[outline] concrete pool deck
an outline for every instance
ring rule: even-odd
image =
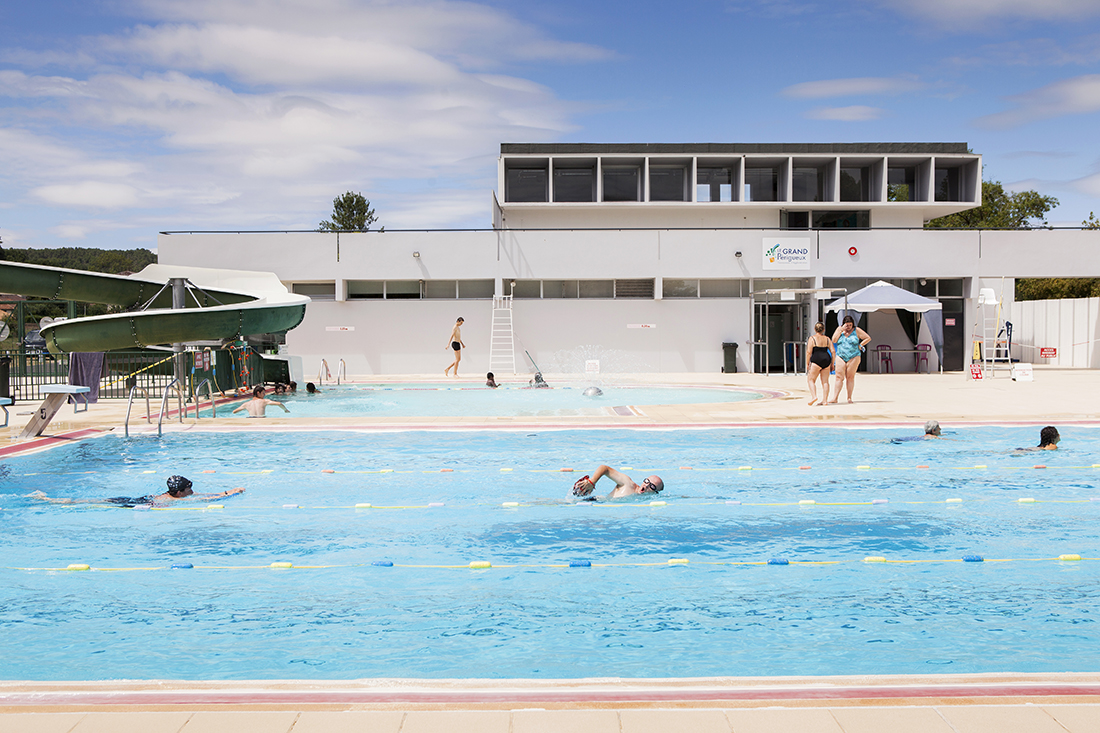
[[[675,730],[763,733],[768,731],[934,733],[1082,733],[1100,730],[1100,673],[1090,674],[1006,674],[970,675],[622,680],[398,680],[219,682],[138,681],[78,682],[0,682],[0,730],[26,733],[68,732],[301,733],[305,731],[499,731],[503,733],[578,731],[629,733]],[[1033,382],[1012,382],[1006,375],[978,383],[959,373],[923,375],[858,375],[854,404],[809,407],[804,375],[672,374],[622,376],[622,383],[726,385],[781,392],[777,398],[738,403],[638,406],[632,413],[510,418],[272,418],[262,421],[207,420],[165,423],[165,430],[344,429],[467,429],[544,427],[895,426],[918,432],[925,419],[936,418],[946,427],[989,424],[1100,426],[1100,372],[1036,368]],[[13,405],[2,452],[46,448],[105,430],[120,431],[127,405],[103,402],[78,415],[65,406],[42,441],[15,441],[35,403]],[[438,375],[391,377],[390,381],[442,381]],[[131,432],[156,431],[131,417]],[[473,377],[455,381],[471,387],[482,383]]]

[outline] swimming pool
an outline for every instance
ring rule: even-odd
[[[904,430],[754,430],[490,432],[274,432],[101,438],[0,463],[0,574],[0,678],[45,680],[130,678],[241,679],[401,677],[523,678],[1098,671],[1098,539],[1100,439],[1095,430],[1066,428],[1059,452],[1014,454],[1012,447],[1035,444],[1037,429],[972,429],[940,441],[886,442]],[[247,486],[218,511],[157,511],[41,504],[23,496],[35,490],[69,498],[136,495],[158,490],[170,472],[191,476],[200,493]],[[571,504],[565,499],[575,478],[604,460],[639,477],[659,472],[668,486],[658,500]],[[90,572],[48,570],[89,563]],[[864,562],[868,556],[908,562]]]
[[[600,396],[588,396],[583,393],[591,385],[583,383],[554,385],[548,389],[535,389],[517,385],[506,385],[494,390],[480,385],[437,383],[412,383],[408,384],[325,385],[319,394],[309,395],[302,389],[292,395],[268,395],[268,397],[284,403],[291,412],[287,415],[277,408],[268,408],[271,416],[307,417],[482,416],[589,416],[609,414],[634,414],[628,406],[738,402],[760,399],[775,393],[765,391],[725,387],[645,386],[602,385]],[[220,408],[217,417],[246,417],[245,411],[233,415],[230,409]],[[209,416],[209,408],[201,414]]]

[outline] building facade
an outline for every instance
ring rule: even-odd
[[[456,317],[464,317],[464,374],[488,372],[494,303],[511,302],[517,371],[576,372],[596,358],[605,372],[718,372],[733,358],[739,371],[780,371],[793,366],[794,344],[804,342],[826,301],[881,279],[942,302],[944,319],[943,369],[960,371],[970,360],[971,339],[981,319],[976,300],[983,287],[997,293],[998,319],[1011,321],[1014,277],[1100,276],[1100,232],[1071,230],[990,231],[925,230],[927,220],[981,205],[981,158],[962,143],[874,143],[866,144],[688,144],[676,145],[502,144],[490,228],[473,231],[162,233],[158,241],[160,263],[252,269],[261,261],[295,292],[313,297],[303,324],[286,336],[289,352],[303,357],[307,375],[343,359],[350,375],[441,373],[450,360],[447,339]],[[862,324],[878,342],[908,349],[926,334],[906,329],[894,312],[870,313]]]

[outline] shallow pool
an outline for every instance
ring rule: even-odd
[[[496,389],[475,385],[413,383],[323,386],[318,394],[308,394],[301,388],[293,395],[267,395],[288,406],[291,417],[489,416],[559,416],[598,415],[612,413],[633,414],[628,407],[640,405],[739,402],[764,398],[769,392],[725,387],[647,386],[643,387],[604,385],[599,388],[603,394],[595,396],[586,395],[589,384],[556,384],[546,389],[536,389],[521,385],[506,384]],[[232,415],[231,409],[219,408],[217,416],[243,418],[248,414],[243,411]],[[278,407],[268,407],[268,416],[286,416]],[[208,408],[201,414],[210,415]]]
[[[942,440],[889,443],[901,430],[756,430],[481,432],[283,432],[107,437],[0,463],[0,678],[41,680],[133,678],[232,679],[415,677],[511,678],[1100,671],[1097,657],[1100,556],[1099,433],[1086,429],[1063,429],[1062,451],[1018,454],[1012,448],[1036,443],[1037,429],[973,429]],[[223,501],[224,509],[157,511],[43,504],[24,496],[35,489],[56,497],[99,498],[157,492],[171,472],[190,476],[201,493],[245,485],[246,494]],[[668,485],[657,506],[647,500],[573,504],[566,499],[573,481],[605,460],[636,477],[659,472]],[[86,562],[92,571],[56,570]],[[470,570],[471,561],[488,561],[490,569]]]

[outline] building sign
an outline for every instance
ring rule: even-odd
[[[970,374],[972,379],[979,380],[983,379],[983,374],[982,370],[981,365],[973,362],[970,366]]]
[[[329,332],[352,331],[356,330],[354,326],[327,326],[325,330]]]
[[[794,238],[764,237],[762,247],[763,256],[762,265],[764,270],[809,270],[811,258],[811,238]]]
[[[658,326],[655,324],[627,324],[627,329],[654,329]]]
[[[1056,358],[1057,354],[1057,347],[1040,347],[1040,358]]]
[[[945,326],[955,326],[956,324],[956,319],[954,318],[945,318],[944,323]]]

